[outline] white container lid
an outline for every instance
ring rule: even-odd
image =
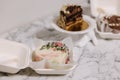
[[[37,70],[34,66],[38,65],[40,65],[35,63],[37,62],[31,63],[32,59],[32,52],[33,52],[30,47],[27,46],[21,43],[16,42],[3,39],[0,39],[0,71],[2,72],[13,73],[17,73],[18,71],[27,67],[30,67],[38,73],[41,74],[66,74],[75,67],[75,65],[71,65],[71,67],[67,69],[59,70],[53,69],[49,69],[39,68],[41,69],[37,68]],[[68,43],[69,42],[65,40],[69,40],[70,42],[69,38],[62,41],[66,43]],[[31,64],[34,65],[32,68],[31,65]],[[72,48],[70,45],[69,48]]]
[[[119,9],[120,7],[119,2],[120,4],[120,1],[118,0],[90,0],[90,2],[91,12],[92,16],[97,17],[101,14],[106,14],[104,15],[109,14],[114,14],[119,15],[120,11]]]
[[[19,71],[21,69],[26,68],[29,64],[30,50],[31,49],[27,46],[23,44],[7,40],[3,39],[0,39],[0,71],[5,72],[11,73],[15,73]]]

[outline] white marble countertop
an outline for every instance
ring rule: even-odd
[[[74,55],[74,59],[77,61],[77,65],[76,68],[72,70],[72,71],[65,75],[60,76],[56,75],[57,76],[41,75],[36,73],[36,72],[29,68],[24,68],[26,69],[21,70],[17,73],[16,74],[12,74],[0,72],[0,80],[37,80],[120,80],[120,40],[105,40],[98,37],[98,40],[99,44],[95,46],[90,42],[87,43],[87,45],[81,48],[76,48],[80,52],[76,52]],[[45,40],[60,40],[66,37],[65,35],[58,32],[54,30],[47,30],[44,26],[44,24],[40,21],[42,20],[38,20],[26,25],[21,26],[21,27],[5,33],[6,34],[1,35],[1,38],[4,38],[9,40],[16,41],[22,43],[27,44],[30,42],[28,41],[34,37],[36,37]],[[28,43],[26,43],[27,41]]]

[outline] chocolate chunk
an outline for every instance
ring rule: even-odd
[[[60,18],[58,22],[61,24],[59,26],[64,29],[70,31],[80,31],[87,28],[86,27],[86,26],[89,27],[87,26],[89,25],[85,25],[85,28],[83,28],[82,23],[83,20],[82,15],[83,10],[80,5],[66,5],[65,7],[64,5],[60,11]]]
[[[120,22],[120,16],[114,15],[108,17],[104,17],[104,21],[105,19],[108,23],[108,25],[110,28],[120,30],[120,24],[119,26]]]

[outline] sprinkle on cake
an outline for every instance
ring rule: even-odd
[[[45,59],[49,60],[49,62],[56,64],[67,64],[69,61],[69,50],[67,46],[61,42],[48,42],[48,43],[36,49],[34,54],[33,55],[33,61],[42,61],[40,60]]]

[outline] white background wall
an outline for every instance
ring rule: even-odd
[[[83,6],[86,6],[87,3],[85,2],[88,0],[0,0],[0,33],[2,33],[16,27],[19,27],[19,25],[25,24],[32,21],[33,20],[35,20],[41,17],[52,13],[56,11],[59,11],[62,5],[65,4],[79,4]]]

